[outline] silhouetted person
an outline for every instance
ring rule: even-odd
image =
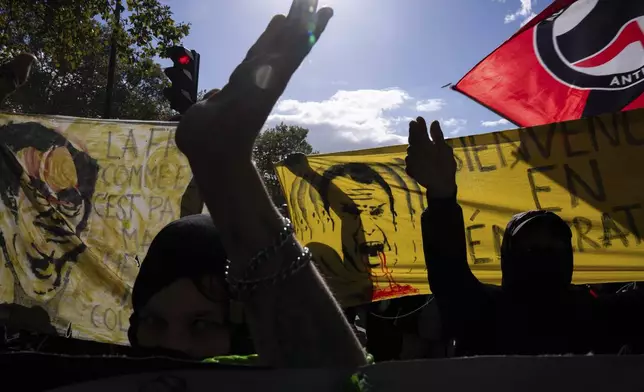
[[[423,243],[430,287],[437,299],[444,325],[456,342],[458,355],[511,354],[554,354],[600,352],[616,352],[620,346],[639,339],[642,329],[642,298],[634,294],[594,298],[589,290],[572,286],[573,258],[570,229],[562,219],[553,213],[544,211],[532,211],[516,215],[507,226],[502,243],[501,262],[503,277],[501,287],[483,284],[471,272],[468,263],[462,210],[458,203],[455,177],[456,167],[452,149],[445,142],[438,121],[431,124],[431,141],[425,121],[421,117],[410,123],[408,154],[406,160],[408,173],[427,189],[428,207],[422,217]]]
[[[273,367],[336,367],[353,369],[367,364],[368,359],[345,319],[339,306],[312,262],[310,250],[302,246],[294,237],[292,225],[280,215],[252,161],[253,146],[274,107],[292,76],[320,36],[333,14],[332,8],[317,8],[315,3],[294,1],[288,16],[276,15],[242,62],[234,71],[222,91],[192,106],[182,118],[175,135],[176,145],[187,158],[214,223],[221,232],[221,239],[228,259],[227,282],[242,304],[261,363]]]
[[[130,319],[129,340],[133,347],[176,351],[172,356],[186,356],[196,359],[235,354],[253,354],[247,329],[235,315],[234,303],[224,278],[226,262],[226,253],[220,240],[220,235],[209,215],[191,215],[171,223],[161,230],[152,242],[135,282],[132,297],[133,313]]]

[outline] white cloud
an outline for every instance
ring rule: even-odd
[[[407,138],[406,131],[406,124],[412,117],[393,115],[391,111],[401,109],[412,98],[406,91],[396,88],[381,90],[373,90],[369,89],[348,91],[344,90],[338,91],[328,99],[321,101],[302,101],[290,99],[280,100],[268,120],[269,125],[281,122],[305,127],[310,129],[309,140],[315,149],[324,152],[348,150],[405,143]]]
[[[533,12],[524,18],[524,19],[521,23],[521,27],[522,27],[532,20],[533,18],[537,16],[537,14]]]
[[[428,99],[426,100],[421,100],[417,101],[416,106],[416,110],[422,112],[431,112],[440,111],[446,104],[445,100],[441,99]]]
[[[447,119],[441,119],[440,122],[441,126],[447,129],[447,130],[451,135],[455,135],[465,130],[465,126],[467,123],[467,119],[449,118]]]
[[[492,121],[481,121],[481,125],[484,127],[496,127],[508,125],[511,123],[508,120],[504,119],[498,119],[500,120]]]
[[[505,15],[505,22],[506,24],[514,22],[521,19],[521,26],[524,25],[537,15],[533,11],[533,7],[534,0],[520,0],[521,4],[519,10],[513,13]]]
[[[463,126],[467,124],[467,120],[464,119],[451,118],[447,119],[441,120],[441,125],[443,125],[447,127],[450,127]]]

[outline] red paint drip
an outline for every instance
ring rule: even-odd
[[[394,298],[401,297],[418,293],[419,290],[410,285],[403,285],[396,283],[389,269],[388,271],[386,254],[380,251],[378,255],[381,262],[381,269],[387,279],[388,287],[382,288],[378,287],[374,287],[374,291],[372,295],[372,301],[382,300],[390,298]]]

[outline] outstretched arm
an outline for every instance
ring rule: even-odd
[[[426,122],[421,116],[409,124],[409,144],[406,160],[406,172],[427,190],[428,206],[422,217],[422,231],[425,257],[429,281],[432,292],[438,297],[466,296],[470,290],[477,289],[480,284],[471,271],[467,262],[465,235],[462,208],[457,204],[456,165],[452,149],[446,142],[438,121],[432,122],[429,131]]]
[[[424,253],[430,287],[432,291],[437,297],[448,297],[453,300],[458,297],[469,297],[473,291],[480,289],[480,283],[471,271],[467,261],[466,241],[463,220],[463,212],[455,196],[441,199],[428,197],[428,206],[421,218]],[[464,302],[468,298],[463,298]]]
[[[427,189],[428,205],[422,217],[422,230],[424,253],[430,287],[435,296],[447,322],[459,330],[471,315],[482,310],[485,296],[484,287],[473,274],[468,266],[462,208],[457,204],[456,167],[452,149],[445,141],[439,123],[434,120],[428,133],[426,122],[421,116],[410,123],[408,153],[406,159],[407,171],[410,176]]]
[[[351,367],[365,365],[365,357],[341,310],[316,269],[311,263],[307,263],[301,270],[274,282],[261,283],[253,292],[240,292],[251,327],[252,336],[262,362],[272,366],[285,367]],[[198,184],[206,197],[206,203],[217,225],[227,234],[225,244],[234,270],[230,273],[239,277],[248,266],[246,262],[264,249],[271,247],[277,240],[283,227],[282,219],[273,205],[255,168],[249,163],[237,167],[233,176],[220,177],[215,181],[209,181],[209,175],[201,176],[197,171],[197,179],[204,179]],[[265,260],[253,274],[253,278],[269,276],[294,264],[303,251],[295,238],[291,238],[272,258]]]
[[[199,187],[215,224],[219,227],[230,262],[228,275],[231,288],[239,294],[249,320],[252,336],[262,362],[268,365],[282,367],[354,367],[366,364],[365,355],[336,302],[307,256],[292,234],[284,235],[284,222],[272,202],[257,171],[251,161],[253,144],[268,116],[292,76],[321,34],[333,12],[328,8],[317,10],[317,0],[295,0],[288,17],[276,16],[231,76],[228,84],[217,94],[192,106],[182,119],[176,134],[177,145],[187,156]]]

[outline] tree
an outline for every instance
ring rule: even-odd
[[[159,0],[125,0],[125,8],[122,0],[0,0],[0,57],[0,62],[22,51],[31,52],[35,54],[46,53],[51,57],[56,68],[64,71],[76,69],[87,56],[94,53],[96,40],[103,37],[103,26],[117,34],[117,44],[122,60],[129,64],[163,54],[168,47],[178,44],[189,32],[189,24],[177,23],[172,19],[172,13],[169,6],[161,4]],[[122,13],[114,11],[118,8],[121,12],[127,10],[127,17],[115,18]]]
[[[310,130],[297,126],[292,126],[281,123],[273,128],[267,129],[260,134],[256,141],[253,152],[253,158],[259,172],[262,177],[270,195],[277,206],[285,204],[286,200],[281,189],[278,179],[274,169],[274,164],[283,160],[289,155],[295,153],[311,154],[316,153],[306,139]]]
[[[121,6],[121,0],[0,0],[0,24],[5,28],[0,28],[0,60],[22,51],[34,53],[40,64],[32,74],[30,82],[15,94],[6,105],[6,109],[25,113],[58,114],[87,117],[102,117],[105,102],[111,33],[115,33],[118,53],[113,96],[113,117],[148,120],[168,119],[172,112],[161,91],[169,84],[160,66],[153,61],[153,57],[163,53],[166,47],[177,44],[189,31],[189,25],[174,22],[169,6],[161,5],[158,0],[127,0],[128,16],[119,20],[115,19],[114,8]]]
[[[10,97],[4,109],[15,112],[39,114],[53,114],[95,118],[102,117],[106,95],[108,59],[109,48],[104,44],[103,51],[86,56],[76,70],[61,73],[53,67],[52,60],[48,55],[40,56],[40,67],[34,70],[28,83]],[[165,120],[173,114],[162,92],[169,83],[160,66],[151,59],[143,59],[137,64],[130,65],[117,63],[113,93],[112,117],[116,118],[147,120]],[[102,38],[97,39],[96,45],[101,45],[110,34],[106,29]]]

